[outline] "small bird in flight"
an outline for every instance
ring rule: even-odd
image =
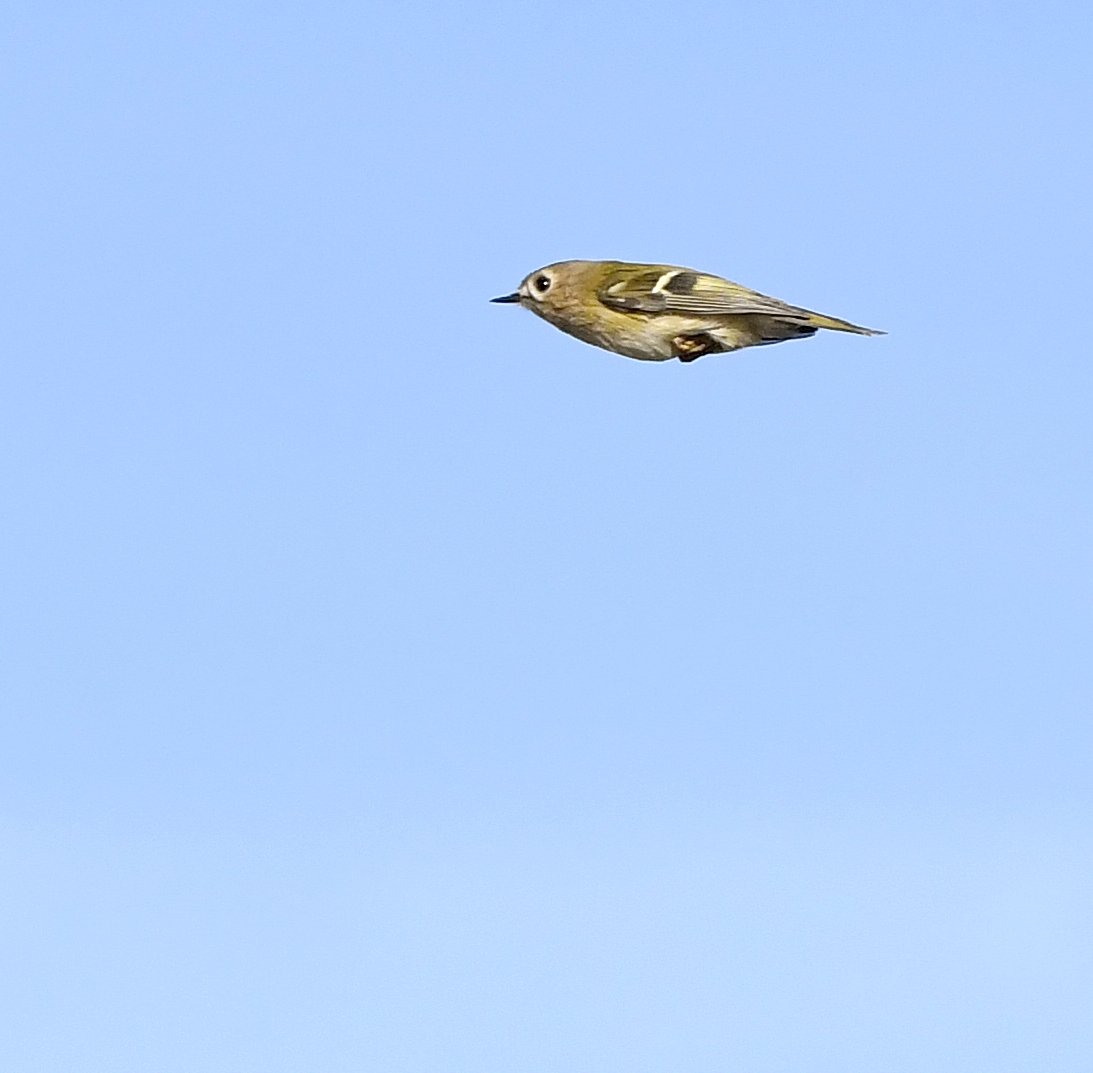
[[[691,362],[705,355],[808,337],[821,328],[865,335],[879,335],[885,333],[797,307],[719,277],[676,266],[604,261],[571,260],[551,264],[529,274],[514,293],[496,298],[492,302],[520,304],[563,331],[593,345],[639,360]]]

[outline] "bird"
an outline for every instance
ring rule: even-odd
[[[809,337],[820,328],[863,335],[882,335],[886,333],[798,307],[720,277],[680,266],[612,261],[572,260],[551,263],[528,274],[515,292],[489,300],[500,304],[519,304],[565,332],[589,344],[641,361],[667,361],[675,358],[686,364],[706,355]]]

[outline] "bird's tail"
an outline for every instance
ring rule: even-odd
[[[809,311],[802,311],[808,314],[807,324],[812,327],[872,336],[887,334],[883,331],[856,325],[844,320]]]

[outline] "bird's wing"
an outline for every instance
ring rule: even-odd
[[[644,266],[640,272],[620,270],[607,278],[598,292],[599,302],[615,310],[652,314],[673,313],[697,315],[739,315],[758,314],[805,322],[811,314],[805,310],[764,295],[722,278],[687,269],[668,266]]]

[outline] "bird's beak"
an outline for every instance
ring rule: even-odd
[[[520,296],[519,292],[514,292],[510,294],[489,300],[493,303],[509,304],[520,303]]]

